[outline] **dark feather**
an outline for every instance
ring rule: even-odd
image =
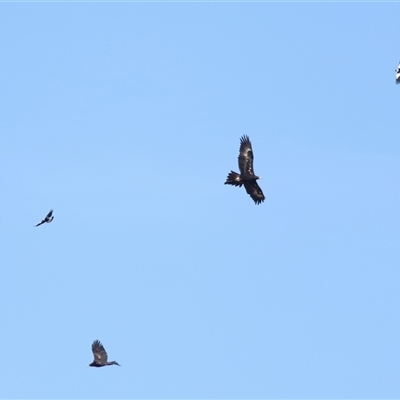
[[[225,184],[236,186],[242,187],[243,183],[241,180],[240,174],[237,173],[233,171],[231,171],[228,175]]]
[[[240,139],[240,152],[238,158],[238,163],[241,174],[254,174],[253,167],[253,158],[254,158],[253,154],[252,147],[249,137],[247,135],[243,135]]]
[[[254,201],[256,205],[257,204],[261,204],[265,199],[265,197],[261,189],[255,180],[253,181],[248,181],[244,183],[244,188],[245,186],[246,191]]]
[[[94,361],[88,366],[98,367],[102,367],[108,365],[120,365],[115,361],[108,362],[108,356],[102,344],[99,340],[95,340],[92,344],[92,353],[93,351]]]
[[[94,357],[94,361],[95,361],[101,364],[106,364],[108,359],[108,357],[107,353],[104,348],[104,347],[100,341],[99,340],[95,340],[92,345],[92,350]]]

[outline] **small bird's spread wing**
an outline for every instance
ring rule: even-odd
[[[53,211],[53,209],[51,209],[45,218],[46,219],[47,219],[51,218]]]
[[[94,357],[94,361],[99,364],[105,365],[107,363],[108,357],[106,352],[102,344],[99,340],[95,340],[92,345],[92,350]]]
[[[245,182],[244,184],[246,191],[254,201],[256,205],[257,204],[261,204],[265,199],[265,197],[261,189],[258,185],[256,181],[255,180],[250,182],[250,181]]]
[[[247,135],[243,135],[240,139],[240,153],[238,157],[238,161],[239,167],[241,174],[254,174],[253,167],[253,155],[252,146],[249,138]]]
[[[45,223],[45,220],[43,220],[36,225],[34,226],[37,227],[41,225],[41,224]]]

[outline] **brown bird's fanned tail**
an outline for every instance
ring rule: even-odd
[[[242,187],[243,183],[241,180],[240,174],[237,173],[233,171],[231,171],[228,175],[225,184],[236,186]]]

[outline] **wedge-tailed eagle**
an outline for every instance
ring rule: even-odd
[[[266,199],[261,189],[256,182],[260,177],[254,174],[253,165],[253,155],[252,146],[249,138],[247,135],[243,135],[240,139],[240,150],[238,160],[240,175],[232,170],[228,175],[225,184],[242,187],[240,186],[244,185],[246,191],[254,201],[256,204],[260,204]]]
[[[36,227],[41,225],[45,223],[50,223],[54,218],[54,216],[52,216],[53,210],[54,209],[51,209],[44,219],[36,225],[34,226]]]
[[[102,344],[99,340],[95,340],[92,345],[92,350],[94,357],[94,361],[88,366],[95,367],[101,367],[111,365],[116,365],[120,366],[120,364],[119,364],[115,361],[108,362],[108,356]]]

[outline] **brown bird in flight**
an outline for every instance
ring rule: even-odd
[[[92,350],[94,357],[94,361],[88,366],[95,367],[101,367],[109,365],[116,365],[120,366],[120,364],[119,364],[115,361],[108,362],[108,356],[102,344],[99,340],[95,340],[92,345]]]
[[[243,135],[240,139],[240,151],[238,159],[240,174],[232,171],[228,174],[225,184],[241,187],[243,185],[250,196],[256,204],[260,204],[266,199],[261,189],[258,185],[256,181],[261,178],[254,173],[253,166],[253,155],[252,146],[249,138],[247,135]]]

